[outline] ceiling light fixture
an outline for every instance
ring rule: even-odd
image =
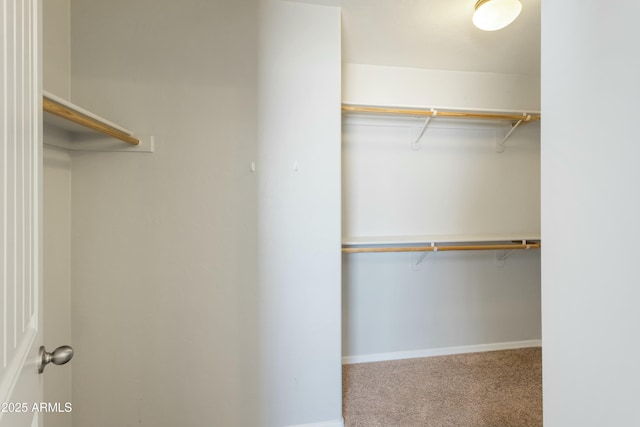
[[[519,0],[478,0],[475,6],[475,11],[472,19],[475,26],[482,30],[489,31],[493,31],[501,29],[512,23],[519,15],[522,9],[522,5]]]

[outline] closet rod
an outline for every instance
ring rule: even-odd
[[[140,140],[129,134],[113,127],[99,120],[44,95],[43,98],[43,109],[44,111],[75,123],[98,132],[104,134],[133,145],[138,145]]]
[[[342,253],[371,253],[394,252],[430,252],[453,251],[487,250],[503,250],[526,249],[537,249],[541,247],[541,243],[535,242],[537,243],[497,244],[475,245],[454,245],[432,246],[417,246],[395,247],[342,247]]]
[[[433,109],[428,110],[408,109],[385,107],[376,107],[364,106],[348,105],[342,104],[342,111],[354,113],[370,113],[417,116],[434,116],[435,114],[439,117],[478,119],[510,120],[515,121],[523,120],[525,122],[540,120],[541,114],[521,114],[511,113],[507,114],[493,113],[486,113],[467,111],[451,111],[434,109],[438,112],[436,114]]]

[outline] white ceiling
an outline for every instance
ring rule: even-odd
[[[495,32],[487,32],[477,29],[471,21],[476,0],[342,0],[343,58],[344,62],[368,64],[446,70],[488,72],[512,74],[540,75],[540,0],[522,0],[523,10],[515,22],[506,28]]]

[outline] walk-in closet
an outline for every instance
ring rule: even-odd
[[[360,109],[345,106],[343,118],[343,354],[349,361],[414,357],[422,352],[426,355],[459,351],[510,348],[540,345],[540,233],[539,116],[538,111],[475,113],[452,110]],[[448,116],[449,112],[467,114],[461,118]]]
[[[633,184],[640,180],[634,116],[638,97],[638,5],[594,1],[484,0],[0,0],[0,10],[0,292],[0,403],[0,427],[175,427],[483,427],[640,425],[636,405],[640,348],[633,340],[640,320],[636,243],[640,203]],[[484,27],[479,11],[505,3],[518,6],[514,21],[501,29]],[[27,393],[47,411],[16,413]],[[68,364],[56,364],[69,354],[66,344],[76,351]]]

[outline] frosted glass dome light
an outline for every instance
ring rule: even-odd
[[[489,31],[493,31],[501,29],[507,26],[515,20],[519,15],[522,9],[522,5],[519,0],[478,0],[475,6],[475,11],[472,19],[475,26],[482,30]]]

